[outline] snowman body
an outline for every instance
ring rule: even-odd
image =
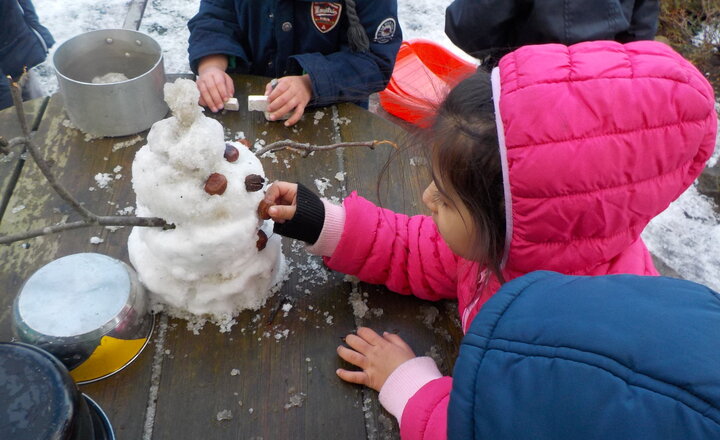
[[[279,236],[272,236],[272,222],[259,219],[256,209],[265,192],[256,185],[246,188],[246,176],[265,177],[262,165],[252,152],[241,144],[226,144],[221,123],[202,115],[202,109],[197,105],[199,94],[193,81],[178,80],[165,86],[165,98],[173,112],[173,116],[155,123],[148,134],[147,143],[137,152],[132,166],[133,184],[137,199],[136,213],[140,216],[159,217],[174,225],[173,229],[135,227],[128,240],[129,256],[143,283],[150,291],[154,307],[179,317],[197,316],[207,318],[219,324],[226,323],[241,310],[260,308],[283,277],[285,265]],[[208,189],[208,180],[214,173],[226,178],[227,184],[221,193]],[[226,148],[235,149],[234,154],[226,155]]]

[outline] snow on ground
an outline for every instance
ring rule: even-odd
[[[149,0],[139,30],[148,34],[156,40],[163,49],[165,69],[167,73],[185,73],[190,72],[187,49],[189,33],[187,22],[197,13],[199,6],[199,0],[175,0],[171,1]]]
[[[713,203],[691,188],[658,217],[653,220],[642,235],[651,251],[682,276],[708,285],[716,290],[720,289],[720,219],[713,209]],[[89,0],[34,0],[42,23],[49,28],[57,41],[48,58],[38,69],[41,82],[50,95],[58,89],[51,63],[52,55],[59,44],[80,33],[91,30],[121,27],[129,4],[129,0],[107,0],[100,2]],[[155,38],[163,48],[166,73],[184,73],[189,71],[186,48],[188,35],[186,24],[198,9],[199,0],[149,0],[140,29]],[[451,43],[444,33],[444,10],[451,0],[399,0],[399,18],[405,39],[424,38],[440,43],[461,56],[471,59]],[[717,150],[712,161],[717,161]]]

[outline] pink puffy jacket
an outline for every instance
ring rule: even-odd
[[[657,275],[640,234],[649,221],[666,208],[697,178],[714,149],[717,125],[712,89],[701,73],[668,46],[650,41],[622,44],[604,41],[567,46],[553,44],[522,47],[504,57],[492,76],[501,156],[504,169],[507,231],[504,276],[509,280],[535,270],[550,270],[568,274],[593,275],[621,273]],[[480,307],[499,287],[495,281],[476,298],[477,265],[454,255],[445,244],[430,216],[408,217],[379,208],[354,194],[344,200],[344,215],[328,215],[320,240],[326,243],[334,227],[340,240],[328,246],[335,251],[325,260],[329,268],[356,276],[365,282],[383,284],[393,291],[426,299],[457,298],[465,330]],[[387,381],[394,395],[409,381],[411,392],[399,415],[403,439],[436,439],[445,437],[447,406],[452,379],[445,377],[418,383],[404,363]]]

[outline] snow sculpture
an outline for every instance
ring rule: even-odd
[[[175,229],[134,228],[129,237],[128,248],[130,259],[144,285],[150,290],[154,308],[185,319],[208,318],[226,331],[235,322],[231,319],[241,310],[260,308],[284,276],[285,264],[279,237],[271,234],[272,222],[259,219],[256,208],[263,197],[266,181],[261,163],[248,148],[238,143],[225,143],[221,123],[203,115],[198,103],[199,93],[193,80],[178,79],[174,84],[165,84],[164,95],[174,116],[154,123],[148,135],[147,142],[137,153],[132,166],[133,185],[137,198],[137,215],[162,218],[175,225]]]

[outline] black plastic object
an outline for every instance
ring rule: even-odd
[[[0,342],[0,439],[27,440],[47,439],[52,440],[114,440],[114,434],[107,418],[97,404],[82,394],[72,380],[65,366],[51,354],[39,348],[28,344]]]

